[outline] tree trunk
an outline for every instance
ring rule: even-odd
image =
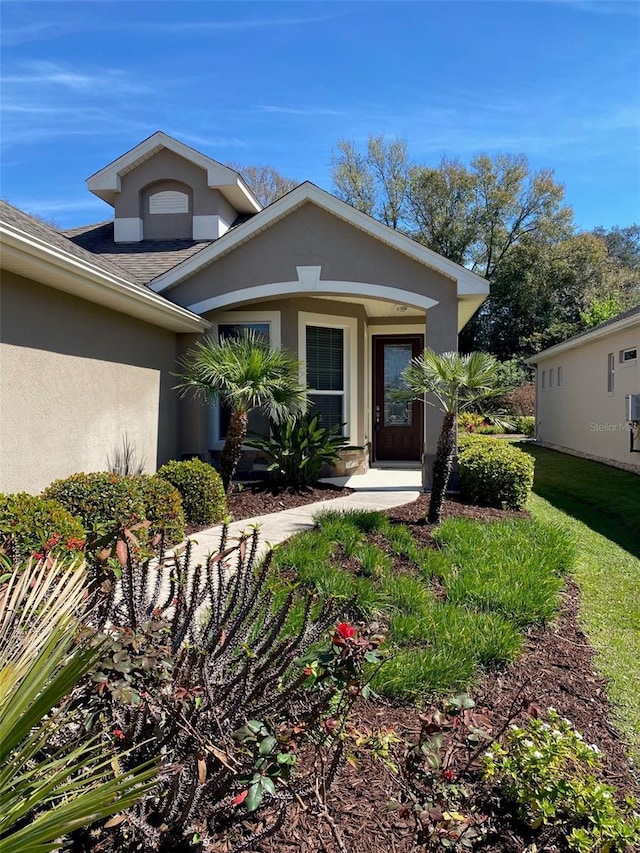
[[[224,446],[220,456],[219,471],[225,492],[228,492],[231,482],[236,470],[241,453],[242,445],[247,433],[248,417],[247,412],[241,411],[233,411],[231,415],[230,421]]]
[[[429,523],[440,524],[442,507],[452,467],[455,450],[456,418],[455,411],[445,413],[441,431],[438,442],[436,456],[433,467],[433,476],[428,517]]]

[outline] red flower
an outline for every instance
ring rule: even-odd
[[[67,548],[70,550],[81,550],[84,548],[85,544],[84,540],[78,538],[70,537],[67,542]]]
[[[39,560],[43,560],[44,558],[44,554],[39,552],[34,552],[32,555],[33,559]]]
[[[336,635],[343,639],[348,639],[353,638],[356,634],[356,629],[348,623],[344,622],[338,625],[336,629]]]
[[[240,805],[245,800],[248,795],[248,789],[241,792],[232,799],[231,803],[233,806]]]
[[[60,542],[61,538],[61,534],[53,534],[47,541],[45,544],[45,548],[48,550],[56,546]]]
[[[305,666],[303,669],[303,674],[306,676],[310,676],[314,674],[313,669],[309,666]]]
[[[453,781],[455,777],[455,774],[453,770],[447,769],[448,770],[443,770],[442,774],[443,778],[447,780],[448,781]]]
[[[120,728],[115,728],[117,729],[114,729],[112,735],[116,738],[121,740],[125,739],[125,734]]]

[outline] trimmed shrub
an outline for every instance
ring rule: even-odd
[[[459,457],[459,470],[461,494],[467,500],[481,505],[499,507],[503,505],[510,509],[519,509],[526,503],[533,483],[534,461],[532,457],[507,443],[496,441],[472,442],[463,450]]]
[[[198,459],[182,461],[172,460],[158,470],[157,476],[171,483],[181,495],[184,513],[187,524],[202,526],[218,524],[227,514],[226,496],[220,476],[212,466]]]
[[[67,478],[54,481],[42,493],[43,497],[59,501],[67,510],[80,518],[88,531],[98,537],[114,532],[120,528],[134,526],[145,519],[145,508],[143,499],[135,479],[108,472],[76,473]],[[135,535],[142,541],[146,540],[146,530],[138,530]]]
[[[12,542],[18,553],[22,558],[52,556],[58,558],[72,557],[77,558],[84,548],[86,536],[85,530],[79,518],[75,517],[56,501],[24,493],[0,495],[0,544]]]
[[[486,444],[487,442],[491,443],[499,441],[499,440],[492,436],[480,435],[473,433],[458,433],[458,454],[462,453],[471,446],[476,446],[479,444]]]
[[[151,475],[142,475],[136,476],[135,480],[144,503],[145,517],[150,523],[150,536],[164,533],[166,545],[176,544],[182,541],[185,535],[185,517],[180,492],[167,480],[155,474]]]

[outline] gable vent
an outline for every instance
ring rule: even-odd
[[[149,214],[180,214],[189,212],[189,199],[187,194],[177,191],[161,191],[150,196],[149,201]]]

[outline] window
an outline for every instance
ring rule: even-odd
[[[162,191],[154,194],[149,197],[149,214],[180,214],[189,212],[189,198],[187,194],[179,191]]]
[[[637,349],[635,347],[620,351],[619,356],[619,360],[621,364],[626,364],[631,362],[635,362],[637,358]]]
[[[306,325],[306,380],[309,391],[308,398],[311,404],[311,411],[320,413],[323,427],[331,427],[345,422],[345,336],[343,328]]]
[[[549,388],[555,387],[554,386],[554,369],[550,369],[549,372]]]
[[[541,385],[542,389],[546,389],[546,370],[543,370],[542,373],[541,381]]]
[[[563,368],[558,366],[557,371],[557,382],[559,388],[563,385]]]
[[[609,353],[608,356],[607,379],[607,389],[609,393],[613,393],[614,391],[615,358],[614,353]]]

